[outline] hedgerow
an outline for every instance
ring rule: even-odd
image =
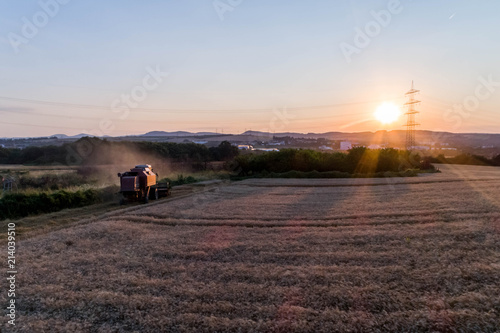
[[[64,144],[60,146],[28,147],[24,149],[14,148],[0,148],[0,164],[15,164],[48,165],[56,164],[71,165],[109,165],[127,161],[126,157],[132,154],[142,154],[151,158],[156,157],[167,159],[178,162],[189,162],[204,163],[210,161],[226,161],[238,155],[239,150],[227,141],[222,142],[219,146],[210,148],[204,145],[192,143],[152,142],[147,141],[139,142],[127,141],[115,142],[93,137],[84,137],[74,142]]]
[[[47,192],[21,193],[9,193],[4,195],[0,200],[0,219],[9,219],[25,217],[31,215],[54,212],[68,208],[82,207],[98,203],[103,201],[104,194],[109,191],[90,189],[80,190],[75,192],[71,192],[64,190],[56,191],[51,193]]]
[[[347,153],[329,153],[300,149],[284,149],[278,152],[271,152],[260,154],[249,154],[237,156],[235,160],[240,171],[240,176],[246,176],[258,174],[282,174],[291,172],[320,173],[313,178],[330,178],[347,177],[355,175],[387,176],[382,173],[399,173],[411,169],[419,169],[434,168],[429,163],[424,163],[419,155],[412,155],[407,151],[399,151],[392,148],[376,150],[361,147],[352,149]],[[310,176],[302,174],[304,179]],[[323,174],[328,171],[331,174]]]
[[[164,183],[167,182],[172,186],[178,186],[182,185],[195,183],[200,181],[192,176],[185,176],[181,174],[179,175],[178,175],[176,180],[171,179],[169,178],[165,178],[160,181],[160,183]]]

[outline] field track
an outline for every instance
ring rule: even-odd
[[[5,332],[364,332],[497,332],[500,325],[500,168],[457,166],[441,166],[441,174],[428,174],[414,178],[364,179],[258,179],[202,186],[149,205],[137,205],[112,211],[62,229],[30,237],[18,243],[18,319],[15,331],[1,322]],[[6,296],[2,293],[0,300],[4,305]]]

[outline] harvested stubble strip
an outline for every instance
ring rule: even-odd
[[[494,219],[500,217],[499,213],[489,213],[485,214],[465,214],[451,215],[444,218],[440,216],[431,216],[421,217],[412,215],[406,216],[404,219],[399,217],[387,218],[380,217],[370,218],[358,218],[352,217],[347,219],[341,218],[326,218],[322,220],[310,220],[298,219],[294,220],[286,219],[279,220],[271,219],[260,220],[244,218],[240,219],[230,218],[225,219],[213,218],[198,219],[174,218],[162,218],[147,216],[142,217],[136,216],[116,216],[106,219],[110,221],[125,221],[137,223],[152,224],[167,226],[188,226],[211,227],[233,227],[256,228],[277,228],[296,227],[319,228],[333,228],[359,226],[406,225],[410,225],[415,224],[420,225],[446,223],[453,223],[458,221],[471,220],[471,217],[478,218],[489,218]]]

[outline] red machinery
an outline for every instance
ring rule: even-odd
[[[157,183],[158,175],[154,173],[151,165],[145,164],[147,165],[137,165],[129,171],[124,173],[118,173],[118,177],[120,177],[120,191],[124,197],[120,200],[120,204],[123,204],[127,201],[144,201],[144,203],[148,203],[149,199],[157,200],[161,196],[168,196],[170,193],[170,183]]]

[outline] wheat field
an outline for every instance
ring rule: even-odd
[[[498,332],[500,323],[500,169],[484,167],[442,166],[440,174],[425,175],[415,178],[371,179],[255,179],[209,187],[192,195],[114,211],[92,222],[40,235],[34,234],[18,243],[18,320],[14,329],[3,322],[3,332],[192,332]],[[2,293],[0,300],[4,305],[6,295]]]

